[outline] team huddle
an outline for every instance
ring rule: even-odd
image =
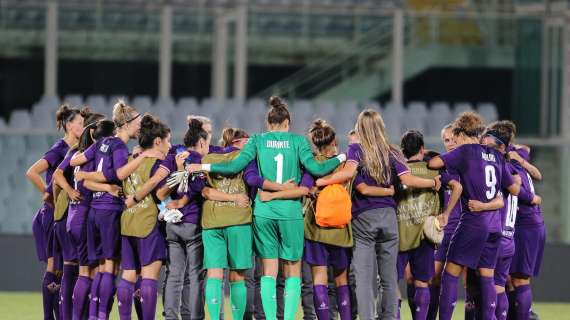
[[[545,239],[545,229],[540,207],[541,199],[535,192],[532,179],[541,180],[541,173],[530,161],[530,148],[514,143],[516,128],[511,121],[498,121],[485,126],[480,115],[467,111],[441,130],[445,153],[441,154],[425,149],[422,133],[411,129],[401,137],[400,148],[390,144],[380,112],[370,109],[361,112],[349,137],[348,151],[339,153],[336,130],[324,120],[315,120],[305,136],[289,132],[292,117],[284,100],[271,96],[266,117],[266,132],[251,135],[238,128],[223,128],[219,145],[212,145],[212,122],[206,117],[190,115],[182,145],[172,145],[170,128],[153,115],[143,114],[119,100],[109,120],[104,115],[63,105],[56,113],[57,127],[65,133],[28,171],[27,177],[42,194],[44,202],[32,221],[38,257],[47,264],[42,285],[44,319],[108,319],[116,296],[119,319],[131,319],[133,306],[138,319],[154,319],[160,289],[166,319],[205,319],[205,305],[211,320],[223,318],[224,282],[228,282],[232,319],[295,319],[301,298],[306,318],[351,320],[400,319],[401,296],[397,280],[405,279],[408,285],[407,298],[414,319],[451,319],[457,299],[459,278],[463,278],[466,292],[465,319],[529,319],[532,302],[530,279],[538,276]],[[139,143],[130,151],[127,143],[133,138]],[[159,284],[163,264],[166,268],[164,283]]]

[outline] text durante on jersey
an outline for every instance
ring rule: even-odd
[[[266,142],[266,146],[267,148],[278,149],[289,149],[289,141],[283,141],[267,140]]]

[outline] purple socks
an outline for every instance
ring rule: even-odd
[[[408,283],[406,288],[407,290],[407,301],[412,315],[412,319],[414,320],[416,319],[415,315],[415,311],[416,307],[414,301],[415,292],[416,288],[414,284],[413,283]]]
[[[44,275],[42,285],[42,295],[43,303],[44,319],[49,320],[54,320],[54,311],[56,314],[56,316],[59,320],[59,307],[57,303],[59,295],[59,280],[54,273],[50,272],[46,272]]]
[[[530,312],[532,304],[532,293],[530,285],[524,285],[515,287],[515,302],[516,320],[529,320]]]
[[[413,297],[415,308],[415,315],[414,320],[426,320],[429,308],[430,302],[430,289],[427,287],[416,287],[415,290],[414,299]]]
[[[349,285],[344,285],[336,288],[336,299],[337,307],[341,320],[352,320],[351,313],[351,295]]]
[[[442,278],[439,311],[439,320],[451,320],[453,312],[457,299],[457,286],[459,277],[454,276],[445,271],[443,274]]]
[[[100,320],[104,319],[108,319],[108,317],[112,303],[113,298],[115,291],[115,276],[111,273],[103,272],[101,278],[99,289],[99,298],[98,317]]]
[[[480,319],[485,320],[492,320],[494,319],[497,300],[496,287],[495,289],[494,277],[488,277],[480,276],[481,300],[481,312]]]
[[[117,295],[119,316],[121,320],[131,319],[132,306],[133,300],[133,294],[135,290],[135,284],[128,281],[122,278],[117,286]]]
[[[91,320],[97,320],[98,315],[99,299],[99,290],[100,284],[102,277],[102,273],[98,272],[95,276],[92,282],[90,294],[89,309],[89,315],[88,319]]]
[[[439,308],[440,285],[432,285],[429,287],[430,293],[430,303],[427,318],[429,320],[436,320],[438,308]]]
[[[157,288],[157,280],[149,279],[143,279],[141,283],[140,295],[141,295],[140,301],[141,301],[143,319],[147,320],[155,319],[158,289]]]
[[[138,277],[135,285],[133,299],[135,310],[138,319],[142,319],[142,309],[140,297],[140,291],[142,279],[141,277]]]
[[[497,293],[497,304],[495,314],[496,320],[506,320],[507,318],[508,313],[509,303],[506,292],[501,292],[503,293]]]
[[[72,318],[73,303],[72,300],[73,292],[75,284],[78,274],[78,266],[74,265],[64,264],[63,269],[62,281],[60,292],[60,301],[59,299],[60,308],[61,320],[71,320]]]
[[[88,277],[83,276],[79,276],[76,282],[73,293],[73,297],[72,320],[79,320],[83,319],[83,314],[85,313],[88,299],[88,295],[91,287],[92,280]]]
[[[315,311],[317,316],[318,320],[329,320],[329,304],[328,289],[326,285],[313,285],[313,298]]]

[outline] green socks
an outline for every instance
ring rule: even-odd
[[[205,288],[205,296],[206,302],[211,320],[219,320],[220,316],[220,310],[223,297],[222,292],[222,286],[223,280],[216,278],[207,278]]]
[[[284,320],[294,320],[300,299],[301,291],[301,277],[290,277],[285,280],[284,303]]]
[[[262,276],[260,282],[260,286],[261,286],[260,290],[263,308],[265,315],[267,320],[276,320],[277,307],[276,286],[276,279],[270,276]]]
[[[247,289],[244,281],[239,281],[235,282],[230,282],[230,296],[232,308],[232,319],[243,319],[245,312],[247,301]]]

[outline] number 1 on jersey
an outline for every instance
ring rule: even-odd
[[[276,179],[276,183],[280,183],[279,184],[283,183],[283,163],[284,157],[282,153],[278,153],[274,158],[274,159],[277,163]]]

